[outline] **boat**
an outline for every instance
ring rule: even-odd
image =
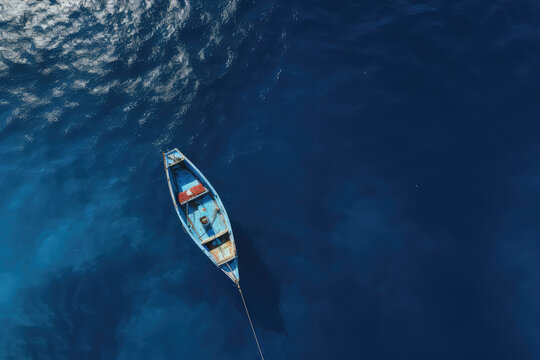
[[[178,216],[185,231],[204,254],[239,287],[239,279],[238,261],[232,228],[224,206],[218,194],[210,183],[201,172],[188,158],[176,148],[163,154],[166,175],[171,197]]]
[[[244,297],[240,284],[238,265],[238,260],[234,238],[230,222],[222,202],[214,188],[196,166],[183,154],[177,148],[163,153],[164,163],[170,194],[177,214],[180,219],[184,230],[209,259],[233,281],[239,291],[261,359],[265,360]]]

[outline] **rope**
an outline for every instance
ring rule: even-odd
[[[244,297],[240,286],[239,281],[237,281],[236,284],[237,286],[243,302],[248,318],[257,346],[262,360],[264,360],[264,357],[262,353],[258,339],[253,325],[252,322]]]

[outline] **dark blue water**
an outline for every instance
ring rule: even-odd
[[[232,221],[237,241],[241,281],[267,359],[538,359],[540,355],[540,249],[538,224],[540,196],[540,5],[533,1],[361,1],[138,1],[5,1],[0,2],[0,291],[0,359],[256,359],[257,351],[237,292],[230,281],[208,261],[182,230],[169,197],[160,151],[178,146],[208,176],[222,197]]]

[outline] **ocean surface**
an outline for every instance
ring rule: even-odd
[[[204,173],[220,194],[234,226],[243,288],[266,359],[540,359],[540,3],[536,1],[441,1],[121,0],[1,0],[0,15],[0,359],[153,359],[257,359],[257,349],[234,283],[214,267],[185,234],[171,204],[161,152],[178,146]]]

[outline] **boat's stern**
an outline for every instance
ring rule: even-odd
[[[185,159],[184,155],[177,149],[175,149],[164,153],[165,163],[167,168],[175,165],[185,160]]]

